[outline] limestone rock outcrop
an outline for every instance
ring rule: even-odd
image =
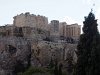
[[[26,39],[21,38],[11,37],[7,38],[3,37],[3,39],[1,36],[0,41],[0,75],[9,75],[7,74],[11,75],[15,75],[13,73],[17,71],[16,69],[19,69],[20,65],[22,66],[23,64],[23,67],[27,67],[29,63],[29,59],[31,52],[29,45],[27,41],[24,40]]]

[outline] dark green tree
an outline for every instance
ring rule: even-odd
[[[92,10],[86,18],[85,16],[85,21],[82,23],[84,24],[83,29],[83,34],[80,35],[80,37],[79,42],[77,48],[77,53],[76,51],[77,57],[78,57],[76,66],[75,75],[100,75],[100,37],[97,26],[98,26],[97,21],[95,18],[95,16],[92,12]]]

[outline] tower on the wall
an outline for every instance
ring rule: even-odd
[[[59,38],[59,21],[57,20],[52,20],[50,24],[50,34],[51,38],[54,38],[58,40]]]

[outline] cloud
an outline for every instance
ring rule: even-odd
[[[80,25],[82,25],[82,22],[76,20],[68,16],[65,17],[60,21],[65,22],[68,24],[72,24],[77,23]]]
[[[93,0],[86,0],[88,4],[91,4]]]
[[[97,7],[96,14],[96,18],[99,19],[100,19],[100,6],[98,9]]]
[[[63,20],[67,22],[69,24],[76,23],[76,21],[70,17],[66,16]]]
[[[98,8],[97,9],[95,15],[96,13],[96,19],[98,19],[98,28],[100,32],[100,7]]]
[[[90,5],[94,3],[92,2],[95,0],[83,0],[83,3],[86,4]]]

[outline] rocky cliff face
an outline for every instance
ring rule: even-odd
[[[49,64],[52,58],[52,60],[57,60],[59,62],[63,62],[67,60],[67,56],[69,52],[73,57],[74,61],[73,62],[75,63],[77,59],[76,55],[75,54],[75,50],[77,45],[75,44],[68,44],[58,43],[43,41],[39,41],[41,42],[37,42],[39,43],[35,45],[34,43],[32,46],[32,55],[31,60],[34,61],[34,56],[37,60],[39,65],[44,66],[50,65]],[[34,62],[31,63],[34,67],[35,63]]]
[[[31,52],[29,44],[25,39],[21,38],[12,37],[4,38],[6,37],[1,37],[0,40],[0,75],[15,75],[13,74],[17,72],[16,68],[17,69],[19,70],[17,71],[21,71],[20,68],[21,65],[21,68],[26,68],[29,64],[29,59]]]
[[[51,60],[52,58],[52,60],[56,60],[60,63],[61,62],[65,62],[66,64],[67,54],[68,53],[70,52],[73,57],[75,63],[76,57],[74,52],[76,48],[76,45],[74,44],[58,43],[44,41],[40,41],[36,42],[35,41],[31,39],[27,39],[22,37],[0,37],[0,75],[16,75],[17,72],[24,71],[27,67],[31,65],[32,66],[37,66],[35,67],[44,66],[48,66]]]

